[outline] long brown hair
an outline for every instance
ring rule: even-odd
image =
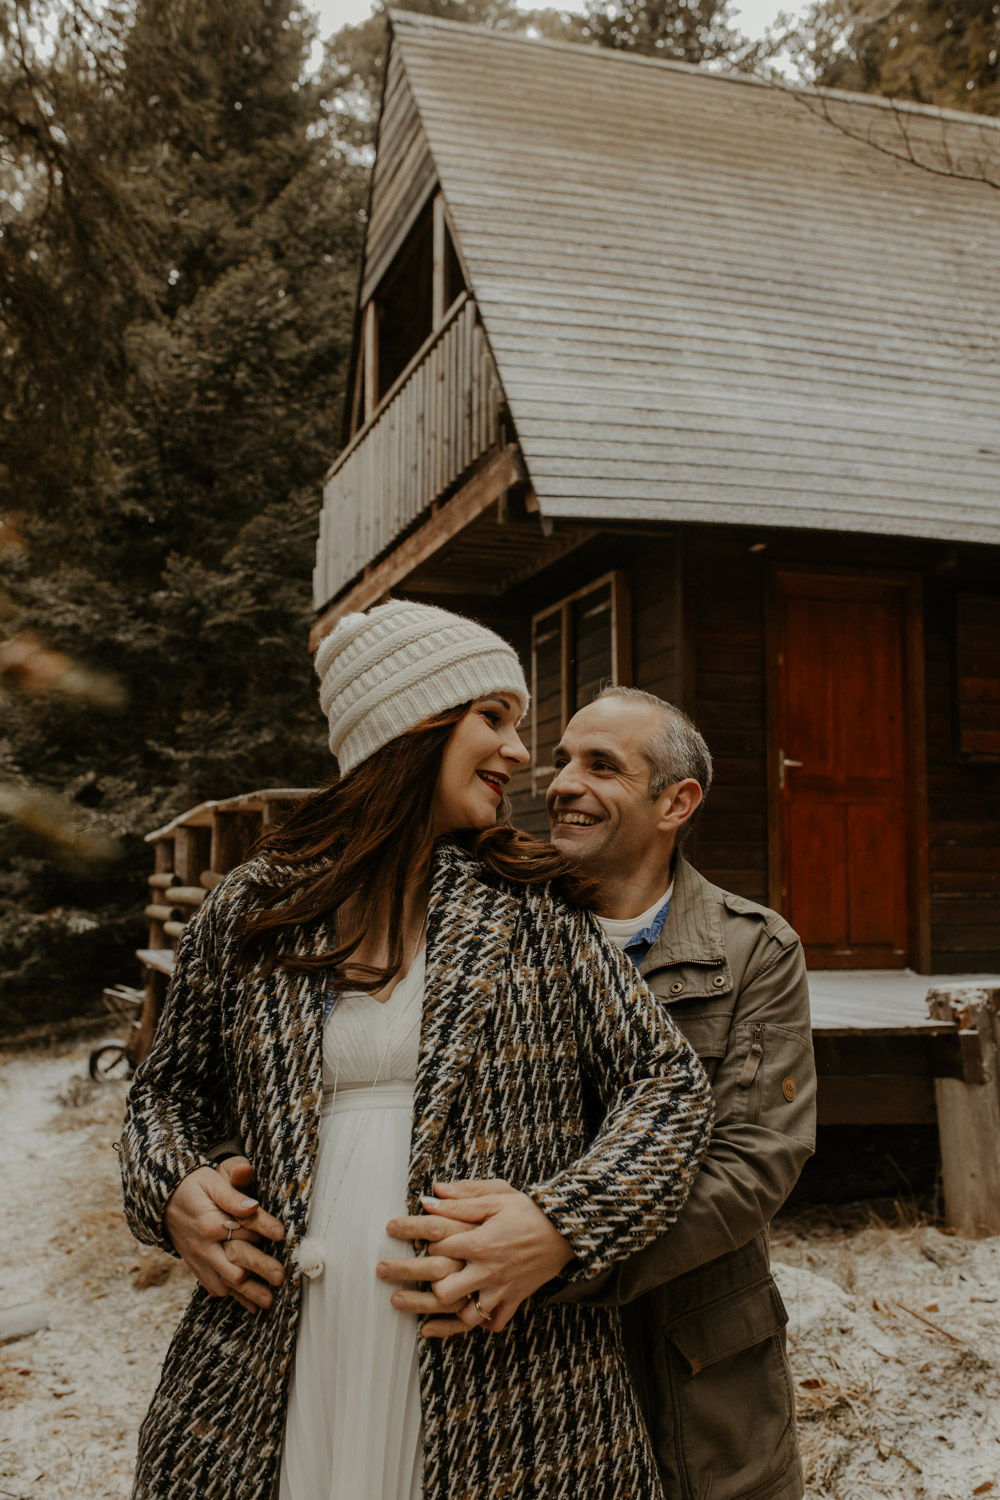
[[[239,946],[238,963],[253,961],[305,973],[329,972],[334,979],[365,990],[378,990],[397,973],[403,961],[402,922],[405,885],[429,873],[434,844],[433,803],[446,743],[470,705],[465,704],[440,714],[387,743],[340,780],[305,797],[282,823],[265,835],[257,849],[275,869],[275,879],[258,887],[259,906],[249,914]],[[510,808],[505,799],[496,825],[468,837],[473,854],[485,868],[507,880],[528,885],[554,881],[560,894],[574,905],[590,906],[597,890],[594,881],[578,873],[555,848],[509,825]],[[385,969],[348,962],[377,915],[384,913],[383,898],[388,891],[389,954]],[[349,919],[340,921],[334,948],[306,957],[293,953],[293,932],[342,911],[347,902]]]

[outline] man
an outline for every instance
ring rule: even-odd
[[[596,1283],[565,1286],[558,1297],[621,1306],[628,1358],[667,1496],[741,1500],[798,1500],[803,1491],[784,1338],[785,1312],[769,1271],[767,1224],[790,1191],[814,1146],[815,1084],[807,987],[801,943],[786,922],[772,911],[709,884],[678,851],[711,782],[711,760],[703,738],[681,711],[637,689],[609,688],[571,719],[554,754],[555,775],[546,795],[553,843],[599,882],[598,919],[624,950],[702,1059],[716,1096],[716,1123],[708,1154],[674,1230]],[[455,1214],[475,1223],[477,1204],[490,1204],[501,1185],[443,1185],[437,1217]],[[400,1261],[383,1264],[378,1274],[397,1284],[427,1275],[426,1262]],[[424,1220],[402,1219],[390,1230],[398,1237],[441,1238]],[[397,1292],[396,1306],[429,1313],[435,1307],[431,1292]],[[476,1319],[435,1319],[424,1329],[449,1333]],[[450,1223],[446,1250],[463,1248]]]
[[[769,1271],[767,1227],[813,1149],[815,1087],[807,990],[801,945],[785,921],[767,909],[711,885],[687,864],[679,849],[711,783],[711,760],[703,738],[680,710],[636,689],[610,688],[572,718],[554,755],[556,773],[546,796],[554,844],[599,881],[598,920],[628,955],[701,1058],[716,1093],[716,1124],[708,1155],[674,1230],[596,1283],[564,1284],[557,1297],[620,1306],[629,1361],[667,1496],[743,1500],[798,1500],[803,1492],[783,1331],[786,1316]],[[475,1235],[485,1233],[506,1184],[441,1184],[434,1214],[393,1221],[394,1237],[431,1241],[429,1257],[382,1262],[377,1273],[396,1286],[395,1306],[429,1315],[424,1333],[450,1336],[480,1325],[473,1306],[446,1317],[432,1291],[416,1290],[414,1282],[438,1281],[456,1270]],[[232,1290],[250,1305],[265,1305],[270,1293],[247,1272],[274,1279],[275,1262],[249,1244],[233,1241],[230,1266],[216,1244],[218,1291]],[[219,1176],[216,1206],[247,1221],[248,1210]],[[507,1265],[534,1252],[532,1245],[493,1245]],[[234,1180],[246,1184],[250,1168],[240,1165]],[[270,1232],[265,1216],[256,1215],[252,1226]]]

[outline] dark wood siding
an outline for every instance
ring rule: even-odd
[[[964,755],[1000,757],[1000,593],[982,594],[960,589],[956,603],[956,695],[958,715],[959,748]]]
[[[633,659],[634,685],[672,702],[679,702],[682,695],[679,629],[680,621],[679,556],[676,538],[671,538],[667,545],[658,550],[647,538],[638,544],[648,555],[642,566],[631,568]]]
[[[727,531],[706,531],[685,536],[683,577],[687,672],[683,704],[706,738],[714,758],[715,782],[700,822],[691,836],[689,854],[706,877],[762,903],[768,901],[767,790],[765,687],[764,565],[762,555],[734,545]]]
[[[956,590],[947,583],[930,582],[925,588],[925,615],[931,934],[934,970],[938,972],[1000,972],[1000,764],[971,760],[961,754],[955,630]],[[990,555],[983,549],[983,561]]]

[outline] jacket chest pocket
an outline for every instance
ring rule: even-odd
[[[671,1321],[663,1331],[674,1413],[678,1489],[684,1500],[749,1500],[782,1491],[790,1465],[796,1461],[792,1392],[784,1346],[785,1308],[771,1278]]]
[[[725,1056],[728,1048],[731,1013],[727,1011],[716,1013],[694,1012],[686,1015],[684,1007],[669,1007],[669,1014],[708,1071],[710,1062],[714,1067]]]

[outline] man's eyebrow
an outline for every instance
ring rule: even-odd
[[[586,748],[585,754],[591,759],[607,760],[619,766],[623,764],[622,758],[619,752],[613,749],[596,746]]]
[[[588,760],[607,760],[620,768],[624,763],[622,757],[618,751],[597,746],[587,746],[579,753]],[[561,755],[566,757],[569,753],[561,742],[555,748],[552,753],[554,758]]]

